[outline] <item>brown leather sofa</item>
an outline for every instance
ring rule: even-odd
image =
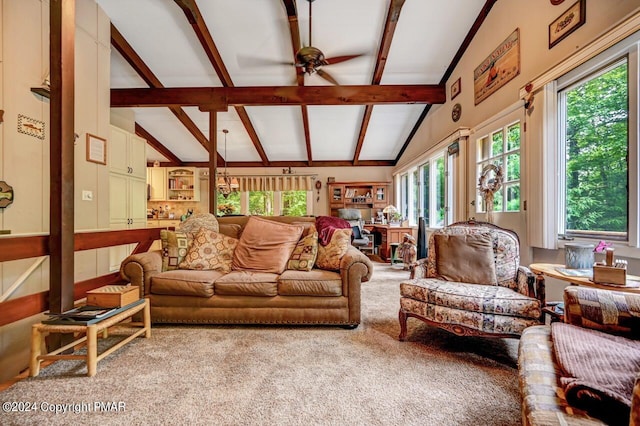
[[[339,271],[331,271],[314,268],[310,271],[287,270],[280,274],[233,271],[227,274],[212,270],[176,270],[162,272],[162,260],[161,251],[152,251],[129,256],[121,264],[120,272],[123,279],[141,287],[144,296],[150,299],[152,323],[246,324],[302,324],[356,326],[360,323],[360,284],[370,279],[373,269],[371,261],[357,249],[351,246],[341,260]],[[220,233],[239,239],[249,216],[219,217]],[[316,221],[310,217],[268,217],[268,219],[284,223]]]

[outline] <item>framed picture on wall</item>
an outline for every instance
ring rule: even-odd
[[[451,96],[451,100],[452,100],[461,93],[461,78],[458,78],[451,86],[451,91],[450,89]]]
[[[572,5],[549,25],[549,50],[586,22],[586,0],[579,0]]]
[[[88,162],[92,162],[104,165],[106,165],[106,148],[107,143],[106,139],[87,133],[86,136],[86,159]]]

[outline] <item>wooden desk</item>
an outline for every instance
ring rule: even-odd
[[[90,325],[66,325],[37,323],[32,326],[30,369],[29,375],[33,377],[38,376],[40,369],[41,360],[77,359],[87,361],[87,376],[95,376],[97,369],[97,362],[142,334],[148,339],[151,335],[150,307],[148,299],[142,299],[145,301],[115,315]],[[122,327],[136,327],[136,331],[100,354],[97,353],[97,337],[99,332],[103,332],[103,337],[106,337],[107,329],[115,325]],[[44,337],[51,333],[74,333],[82,337],[52,352],[42,355],[41,350]],[[60,355],[65,351],[81,344],[86,345],[86,355]],[[121,323],[141,311],[143,311],[143,323],[134,322]]]
[[[627,275],[627,285],[625,286],[602,284],[593,282],[590,277],[579,277],[566,275],[558,271],[557,268],[565,268],[565,265],[559,264],[539,263],[535,263],[528,266],[533,273],[561,280],[572,284],[611,290],[636,293],[640,293],[640,277],[633,275]]]
[[[386,261],[391,260],[391,243],[397,243],[401,244],[403,239],[404,234],[408,234],[413,235],[413,231],[411,227],[398,227],[387,225],[381,225],[377,224],[373,225],[372,232],[379,234],[381,236],[381,240],[378,253],[381,258]]]

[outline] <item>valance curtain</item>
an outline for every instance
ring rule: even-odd
[[[296,175],[274,176],[234,176],[239,181],[239,191],[310,191],[314,188],[314,184],[316,179],[316,175]]]

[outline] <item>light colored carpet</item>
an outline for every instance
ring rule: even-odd
[[[140,338],[99,362],[97,376],[85,377],[86,368],[75,361],[58,362],[42,370],[40,376],[21,381],[0,394],[0,402],[33,402],[39,411],[0,413],[0,423],[6,424],[220,424],[224,425],[251,424],[306,425],[310,424],[355,425],[520,425],[520,406],[518,394],[516,361],[517,340],[468,338],[457,337],[410,318],[408,342],[398,342],[399,280],[408,277],[408,272],[376,263],[373,281],[363,284],[362,323],[355,331],[332,327],[155,326],[150,339]],[[87,403],[94,411],[78,413],[53,414],[42,410],[42,404],[75,404],[78,411],[83,410],[81,403]],[[94,402],[124,402],[126,410],[118,412],[95,412]]]

